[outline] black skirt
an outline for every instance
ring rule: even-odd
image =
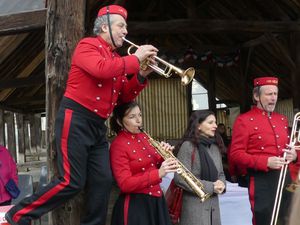
[[[118,198],[114,206],[113,212],[112,214],[111,225],[172,225],[164,196],[160,197],[156,197],[144,194],[121,194]]]

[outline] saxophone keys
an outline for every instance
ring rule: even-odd
[[[179,168],[175,171],[179,174],[181,174],[183,172],[181,168]]]

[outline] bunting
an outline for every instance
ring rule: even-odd
[[[194,49],[190,48],[188,48],[182,57],[178,59],[173,59],[175,58],[166,59],[169,58],[165,55],[163,55],[163,58],[167,60],[172,64],[177,63],[181,64],[187,62],[195,61],[200,60],[201,62],[208,63],[213,63],[217,65],[219,67],[228,67],[236,65],[240,58],[240,50],[235,50],[234,52],[224,55],[220,56],[215,54],[211,51],[208,51],[204,53],[196,53]]]

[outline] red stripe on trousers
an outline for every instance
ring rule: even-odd
[[[17,222],[21,219],[22,215],[26,215],[29,212],[37,208],[41,205],[48,201],[51,197],[55,195],[67,186],[70,182],[70,165],[68,157],[68,140],[69,132],[72,116],[73,111],[69,109],[65,109],[65,115],[63,129],[61,140],[61,147],[63,159],[64,177],[64,181],[58,184],[38,198],[37,200],[31,203],[31,204],[17,212],[13,217],[13,220]]]
[[[130,199],[130,195],[126,195],[125,197],[124,204],[124,225],[127,225],[128,223],[128,212]]]
[[[250,176],[249,192],[249,198],[252,211],[252,221],[253,225],[257,224],[256,223],[254,214],[255,198],[255,180],[253,176]]]

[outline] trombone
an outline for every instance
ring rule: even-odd
[[[165,68],[161,68],[146,61],[141,63],[141,69],[145,70],[148,67],[152,68],[155,72],[162,76],[166,78],[168,78],[174,73],[180,76],[181,78],[181,84],[185,86],[189,84],[192,80],[194,76],[195,72],[195,68],[191,67],[185,70],[183,70],[175,66],[160,58],[156,56],[153,57],[157,60],[157,61],[165,66]],[[133,47],[139,48],[139,46],[130,41],[123,37],[124,41],[131,45],[128,49],[127,51],[128,55],[131,55],[131,52],[130,52]]]
[[[273,210],[272,215],[271,221],[270,225],[276,225],[277,223],[280,207],[285,180],[288,167],[288,164],[284,164],[281,168],[276,194]],[[293,146],[298,150],[299,150],[300,138],[300,112],[298,112],[294,117],[291,133],[290,138],[289,146]],[[284,153],[283,157],[285,160],[286,154],[286,153]]]

